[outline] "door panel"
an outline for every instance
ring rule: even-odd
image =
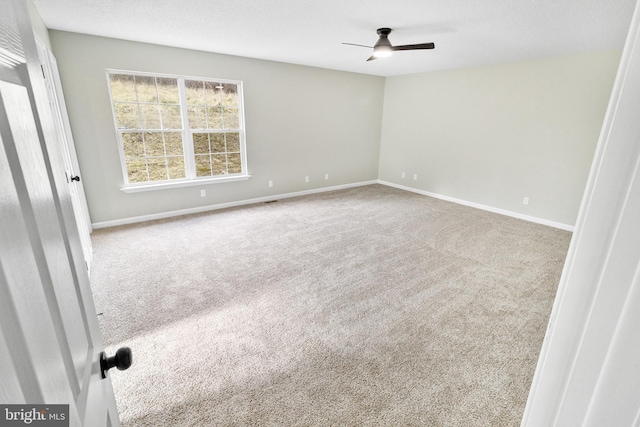
[[[20,385],[16,373],[14,369],[0,369],[0,384],[4,384],[0,391],[0,402],[14,401],[17,403],[26,403],[18,400],[22,397]],[[6,367],[7,366],[12,366],[12,361],[8,346],[3,333],[0,333],[0,366]]]
[[[47,265],[41,267],[45,282],[51,281],[52,291],[47,297],[50,312],[58,321],[53,324],[59,326],[58,334],[61,341],[65,341],[63,356],[70,360],[65,360],[67,367],[70,363],[76,372],[69,372],[72,387],[77,395],[80,385],[78,378],[82,378],[82,370],[85,364],[88,345],[88,336],[83,322],[73,282],[70,265],[64,245],[64,240],[54,205],[49,203],[38,203],[42,200],[53,200],[53,195],[50,186],[42,185],[48,182],[47,170],[40,147],[27,92],[24,87],[0,82],[0,87],[5,105],[12,105],[6,111],[10,129],[20,129],[20,132],[14,132],[17,155],[22,168],[34,172],[24,175],[25,186],[32,205],[36,225],[41,232],[43,254]],[[61,312],[60,307],[66,308]]]

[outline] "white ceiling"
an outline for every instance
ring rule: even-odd
[[[636,0],[290,0],[32,0],[49,29],[61,30],[262,59],[383,76],[389,76],[517,61],[541,57],[623,47]],[[372,46],[377,40],[376,30],[380,26],[394,29],[388,39],[395,45],[435,42],[435,50],[396,52],[392,57],[366,62],[371,53],[369,49],[342,45],[347,42]]]

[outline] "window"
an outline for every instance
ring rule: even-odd
[[[125,189],[142,189],[172,186],[187,183],[199,183],[204,180],[219,181],[248,178],[246,167],[245,140],[242,100],[242,83],[238,81],[133,73],[108,70],[108,79],[125,180]]]

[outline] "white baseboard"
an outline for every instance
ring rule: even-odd
[[[351,188],[375,184],[379,184],[463,205],[520,219],[564,230],[573,232],[574,226],[556,222],[536,217],[463,200],[385,181],[381,180],[368,181],[314,189],[297,192],[274,195],[244,200],[166,212],[161,213],[127,218],[116,220],[92,223],[93,229],[98,229],[142,222],[210,211],[240,206],[267,202],[275,200],[302,196]]]
[[[136,223],[179,216],[183,215],[199,213],[227,208],[272,201],[282,199],[302,196],[345,189],[375,184],[379,182],[376,180],[326,187],[296,192],[262,197],[244,200],[192,208],[134,217],[125,218],[116,220],[92,223],[93,229],[105,228]]]
[[[408,191],[427,196],[455,203],[479,209],[512,217],[564,230],[574,232],[574,226],[523,214],[489,206],[454,198],[409,187],[381,180],[377,180],[378,183],[384,185]]]

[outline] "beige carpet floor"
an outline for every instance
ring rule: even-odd
[[[127,372],[110,371],[124,426],[515,426],[520,422],[571,235],[571,233],[379,185],[374,185],[275,202],[95,231],[93,237],[95,256],[92,281],[103,337],[110,354],[125,344],[133,349],[134,364]]]

